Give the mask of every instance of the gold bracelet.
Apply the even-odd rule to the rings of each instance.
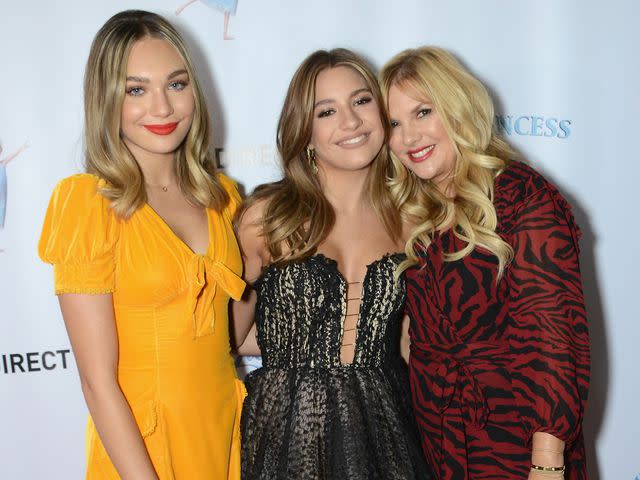
[[[565,467],[564,465],[559,467],[543,466],[532,464],[531,466],[531,470],[535,471],[544,472],[549,472],[564,473],[565,471]]]

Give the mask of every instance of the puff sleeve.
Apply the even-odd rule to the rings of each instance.
[[[531,190],[514,214],[514,230],[513,235],[514,259],[511,268],[513,287],[511,297],[513,324],[511,343],[514,355],[512,383],[528,439],[537,431],[549,433],[571,444],[581,433],[581,425],[586,403],[589,384],[590,358],[589,336],[580,274],[578,238],[580,232],[574,221],[569,204],[552,185],[547,184]]]
[[[42,260],[54,265],[54,285],[56,294],[73,293],[101,294],[113,292],[115,287],[115,263],[114,252],[117,239],[119,222],[109,208],[109,201],[98,193],[102,181],[90,174],[79,174],[63,180],[54,189],[46,214],[38,247],[39,255]]]

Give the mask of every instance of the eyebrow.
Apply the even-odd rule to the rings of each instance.
[[[350,94],[350,98],[354,97],[361,93],[366,92],[371,93],[371,89],[365,87],[361,88],[354,91]],[[315,108],[320,105],[326,104],[335,103],[335,99],[324,99],[315,103],[314,108]]]
[[[125,81],[130,81],[142,83],[149,83],[150,81],[149,79],[145,77],[133,76],[127,76]],[[182,74],[188,74],[187,70],[185,69],[174,70],[171,74],[168,75],[167,79],[169,80],[173,78]]]
[[[171,74],[166,78],[171,79],[182,74],[188,74],[187,70],[185,69],[180,69],[171,73]]]
[[[412,114],[416,113],[420,110],[426,107],[427,108],[434,108],[433,103],[432,103],[428,101],[421,100],[419,104],[413,109],[411,111]]]

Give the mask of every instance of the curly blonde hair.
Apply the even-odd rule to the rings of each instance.
[[[183,39],[169,22],[157,14],[138,10],[127,10],[112,16],[99,30],[92,43],[85,72],[84,85],[84,104],[85,116],[84,139],[86,170],[105,180],[107,184],[100,193],[110,200],[111,207],[119,217],[128,218],[147,201],[143,174],[137,162],[122,140],[120,133],[120,118],[125,93],[127,64],[130,52],[134,43],[146,37],[161,38],[173,46],[185,62],[195,101],[195,109],[192,124],[186,137],[176,152],[176,174],[180,188],[195,205],[221,210],[229,202],[229,196],[218,180],[213,154],[210,147],[210,120],[204,96],[194,71],[193,64]]]
[[[245,203],[243,211],[261,199],[265,204],[261,227],[267,249],[273,262],[278,263],[302,259],[315,253],[319,244],[324,240],[335,222],[334,210],[324,195],[317,175],[313,172],[305,151],[311,139],[315,96],[315,85],[318,74],[326,69],[342,66],[350,67],[363,77],[378,107],[385,132],[383,146],[373,162],[369,172],[366,187],[369,198],[377,214],[391,238],[397,239],[401,230],[400,216],[386,184],[386,179],[391,173],[391,165],[387,143],[389,131],[389,123],[383,103],[383,99],[376,77],[365,61],[350,50],[339,48],[328,51],[322,50],[314,52],[305,59],[294,74],[288,89],[277,127],[277,146],[280,154],[283,172],[283,180],[258,187]]]
[[[438,47],[423,47],[403,51],[392,58],[383,68],[379,76],[386,106],[391,85],[420,98],[432,102],[453,145],[457,157],[452,177],[452,186],[456,196],[450,200],[429,180],[422,180],[404,167],[398,158],[392,154],[392,173],[388,181],[394,200],[400,209],[403,220],[414,226],[405,245],[406,260],[400,265],[398,273],[418,263],[419,250],[428,248],[436,232],[451,228],[455,236],[467,244],[462,250],[444,253],[445,261],[458,261],[479,246],[488,250],[498,258],[498,279],[513,258],[513,248],[496,233],[498,221],[493,203],[495,179],[506,167],[516,153],[494,132],[494,107],[486,88],[448,52]]]

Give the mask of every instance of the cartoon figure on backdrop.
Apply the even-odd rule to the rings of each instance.
[[[189,0],[178,8],[174,14],[178,15],[187,7],[197,1],[201,1],[210,7],[222,11],[224,14],[224,23],[223,36],[224,40],[233,40],[234,38],[228,34],[229,20],[231,15],[235,16],[237,7],[238,0]]]
[[[0,144],[0,228],[4,228],[8,190],[7,177],[7,173],[6,169],[7,165],[28,147],[28,143],[24,143],[18,150],[4,158],[2,156],[3,149]]]
[[[85,73],[85,149],[87,172],[62,180],[55,189],[48,208],[39,245],[41,259],[54,265],[54,283],[80,374],[81,383],[90,414],[87,439],[87,479],[240,479],[239,417],[245,389],[237,376],[230,350],[227,307],[230,297],[239,299],[244,288],[241,257],[231,223],[240,199],[234,183],[215,170],[210,141],[209,113],[191,59],[181,36],[165,19],[153,13],[134,10],[117,13],[103,25],[93,41]]]
[[[244,355],[236,357],[235,366],[238,372],[239,377],[243,379],[251,372],[262,366],[262,360],[260,356],[252,355]]]
[[[579,263],[579,232],[568,204],[555,187],[529,166],[514,160],[513,150],[493,132],[494,107],[484,86],[447,52],[439,48],[425,47],[402,52],[390,60],[381,71],[382,88],[387,102],[392,130],[390,140],[394,168],[389,184],[404,220],[413,225],[405,250],[408,258],[401,266],[407,281],[407,310],[410,317],[410,373],[413,403],[427,461],[441,480],[486,479],[586,479],[582,424],[589,384],[590,350]]]
[[[299,67],[291,81],[278,124],[277,141],[284,173],[283,180],[258,187],[248,199],[237,228],[245,265],[245,278],[253,285],[244,301],[233,305],[236,341],[240,345],[246,339],[253,348],[240,347],[239,353],[262,354],[263,367],[246,375],[247,394],[242,415],[242,480],[272,479],[421,480],[430,478],[423,460],[409,401],[407,366],[401,356],[401,337],[405,295],[404,281],[394,281],[394,272],[401,261],[402,227],[385,183],[390,161],[385,143],[388,131],[380,91],[373,73],[361,58],[347,50],[315,51]],[[257,350],[255,333],[247,334],[252,325],[257,329]]]

